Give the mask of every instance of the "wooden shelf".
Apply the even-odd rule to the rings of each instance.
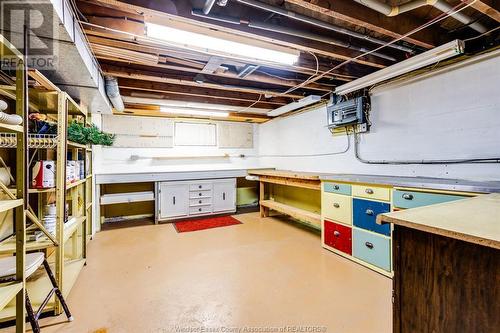
[[[0,123],[0,129],[3,130],[10,132],[24,133],[23,132],[23,127],[20,125],[12,125],[8,124]]]
[[[27,291],[29,294],[32,305],[36,312],[47,295],[51,288],[50,281],[45,271],[46,270],[40,270],[33,275],[33,279],[29,279],[27,282]],[[63,290],[63,296],[66,297],[68,296],[85,264],[86,259],[78,259],[65,262],[64,265]],[[0,320],[3,321],[11,320],[15,318],[15,306],[14,301],[10,301],[0,312]],[[48,312],[54,310],[54,298],[53,296],[46,307],[45,306],[44,312]],[[54,264],[51,264],[52,271],[55,272]]]
[[[154,201],[155,199],[153,191],[146,191],[142,192],[133,192],[125,193],[105,194],[100,197],[100,204],[103,205],[115,204],[126,203],[138,202],[149,201]]]
[[[20,282],[14,282],[10,283],[0,284],[0,310],[2,309],[13,300],[13,299],[22,288],[22,283]]]
[[[84,149],[88,149],[90,148],[86,145],[71,141],[67,141],[68,146],[70,146],[76,148]]]
[[[28,191],[30,194],[35,193],[46,193],[55,192],[56,190],[55,186],[54,188],[38,189],[34,189],[30,188]]]
[[[72,183],[70,183],[66,185],[66,189],[68,190],[75,187],[85,183],[86,181],[86,179],[82,179]]]
[[[45,237],[37,241],[32,241],[26,242],[26,251],[34,251],[46,249],[55,246],[51,240]],[[81,224],[86,220],[86,216],[76,217],[76,221],[70,224],[65,224],[63,244],[67,242],[76,231]],[[15,237],[12,236],[0,243],[0,254],[13,254],[16,250]],[[29,230],[36,229],[36,226],[30,226]]]
[[[12,209],[22,205],[23,204],[23,200],[21,199],[16,199],[14,200],[0,200],[0,212],[4,212]]]
[[[53,188],[39,189],[29,189],[28,193],[46,193],[55,192],[56,190],[56,188],[54,187]],[[85,178],[80,180],[79,180],[72,183],[66,184],[66,190],[68,190],[72,188],[80,185],[86,182],[87,179]]]
[[[317,229],[321,229],[321,215],[319,214],[302,209],[285,204],[277,202],[273,200],[261,200],[260,205],[279,212],[290,216],[296,219],[306,223]]]

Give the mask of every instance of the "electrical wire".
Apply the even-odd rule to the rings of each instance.
[[[341,151],[324,153],[306,154],[293,154],[273,155],[275,154],[263,155],[259,154],[255,155],[244,155],[244,157],[276,157],[280,158],[297,157],[315,157],[330,156],[334,155],[343,154],[349,151],[351,146],[350,141],[350,136],[348,132],[348,128],[346,127],[345,126],[346,144],[346,148]]]
[[[497,27],[483,33],[480,35],[466,39],[462,40],[465,42],[466,42],[480,38],[493,32],[499,29],[500,29],[500,26]]]
[[[391,41],[372,50],[346,60],[343,62],[335,66],[329,70],[314,78],[307,79],[302,83],[290,88],[281,94],[287,94],[308,84],[316,81],[331,73],[335,70],[360,58],[378,51],[383,48],[393,44],[408,37],[413,34],[426,28],[451,16],[469,7],[474,4],[478,0],[475,0],[459,8],[462,4],[461,2],[456,6],[452,8],[449,12],[443,13],[439,15],[435,18],[427,22],[405,34]]]
[[[359,134],[354,129],[354,148],[355,158],[362,163],[366,164],[389,165],[417,165],[428,164],[432,165],[439,164],[453,164],[486,163],[500,163],[500,157],[484,158],[455,159],[441,160],[369,160],[361,157],[359,147],[360,140],[359,139]]]

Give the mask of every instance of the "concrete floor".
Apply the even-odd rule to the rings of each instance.
[[[284,218],[259,219],[257,212],[235,216],[244,224],[209,230],[178,234],[171,224],[149,225],[110,230],[99,233],[89,245],[88,261],[68,299],[75,322],[65,323],[65,316],[42,319],[42,332],[102,333],[107,332],[201,332],[200,328],[216,329],[220,332],[236,332],[235,328],[248,332],[253,328],[268,328],[259,332],[278,332],[282,326],[315,326],[322,332],[359,332],[382,333],[391,331],[391,280],[321,248],[319,235],[287,222]]]

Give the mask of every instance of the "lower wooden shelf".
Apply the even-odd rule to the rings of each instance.
[[[17,294],[22,288],[22,283],[20,282],[14,282],[10,283],[0,284],[0,310],[2,309],[8,304],[12,301]]]
[[[321,218],[320,214],[319,214],[302,209],[292,206],[271,200],[261,200],[260,205],[279,212],[290,216],[300,221],[304,222],[313,227],[317,229],[321,229]]]
[[[34,310],[37,311],[39,307],[51,289],[51,283],[44,269],[40,269],[28,279],[26,284],[27,292],[30,298]],[[68,296],[85,264],[85,259],[75,259],[77,260],[66,261],[64,267],[63,290],[64,297]],[[15,305],[15,300],[11,300],[0,312],[0,321],[6,321],[14,319],[16,310]],[[53,296],[46,307],[45,306],[44,312],[53,311],[55,305],[54,298]],[[55,272],[54,264],[51,264],[51,269]]]
[[[64,234],[64,238],[63,243],[66,243],[73,234],[77,231],[79,226],[85,221],[86,217],[82,216],[83,217],[76,217],[74,222],[69,222],[65,224]],[[42,250],[54,246],[51,240],[45,237],[40,240],[36,241],[32,241],[26,242],[26,251],[31,251]],[[13,236],[0,243],[0,254],[10,254],[16,252],[15,236]]]

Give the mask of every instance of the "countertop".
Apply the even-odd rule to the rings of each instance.
[[[378,223],[390,223],[447,237],[498,249],[500,249],[500,194],[496,194],[481,195],[471,198],[428,206],[378,215],[377,220]]]
[[[300,179],[315,180],[320,181],[320,174],[312,172],[293,171],[287,170],[265,169],[251,169],[247,171],[249,175],[265,176],[278,177],[289,178]]]
[[[389,185],[397,187],[408,187],[426,189],[446,190],[481,193],[500,193],[500,181],[476,181],[453,179],[418,177],[404,177],[392,176],[372,175],[350,174],[333,174],[319,173],[321,180],[332,181],[374,184],[385,185]]]

